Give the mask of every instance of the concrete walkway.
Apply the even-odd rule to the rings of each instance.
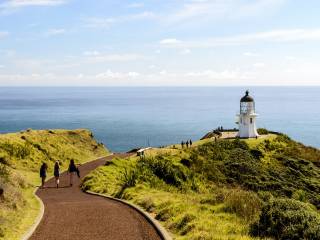
[[[55,188],[55,184],[54,179],[48,181],[45,189],[39,189],[36,194],[40,197],[44,204],[45,210],[42,220],[30,239],[35,240],[90,240],[104,240],[108,239],[113,240],[157,240],[161,239],[154,228],[141,214],[124,204],[97,196],[89,195],[81,191],[79,178],[74,176],[74,182],[73,187],[69,187],[69,176],[65,173],[60,176],[60,189]],[[124,154],[119,154],[97,160],[83,165],[79,168],[82,176],[84,176],[94,169],[116,156],[127,156]]]

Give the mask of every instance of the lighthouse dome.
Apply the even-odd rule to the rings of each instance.
[[[241,98],[240,102],[254,102],[254,100],[250,95],[249,97],[249,92],[247,89],[246,94],[245,96]]]

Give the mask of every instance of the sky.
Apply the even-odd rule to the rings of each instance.
[[[271,85],[280,86],[311,86],[320,85],[320,1],[316,0],[301,1],[297,0],[143,0],[139,1],[113,0],[0,0],[0,86],[261,86]]]

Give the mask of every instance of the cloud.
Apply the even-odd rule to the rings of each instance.
[[[227,37],[220,37],[207,39],[184,41],[173,39],[169,39],[161,40],[159,44],[166,45],[167,47],[186,48],[206,48],[222,46],[245,45],[256,43],[264,42],[283,43],[303,41],[315,41],[320,40],[320,28],[316,28],[314,29],[282,29],[269,31],[238,35]]]
[[[0,48],[0,52],[1,56],[8,57],[6,58],[11,58],[15,56],[16,53],[15,50],[7,50],[9,49],[5,50],[1,50]]]
[[[0,4],[0,14],[2,15],[6,15],[11,14],[16,12],[20,9],[27,7],[52,7],[61,5],[67,3],[67,0],[8,0]]]
[[[0,39],[8,36],[9,34],[9,32],[5,31],[0,31]]]
[[[260,56],[260,54],[252,52],[247,52],[243,53],[244,56],[251,57],[256,57]]]
[[[120,16],[114,17],[101,18],[97,17],[89,18],[85,19],[85,27],[92,28],[103,29],[107,29],[117,23],[122,23],[139,20],[151,19],[156,17],[156,15],[152,12],[149,11],[145,11],[140,13]]]
[[[144,7],[144,3],[140,2],[134,2],[136,3],[132,3],[126,6],[129,8],[140,8]]]
[[[210,20],[224,18],[234,19],[235,18],[245,17],[258,16],[270,11],[277,9],[283,5],[287,1],[283,0],[227,0],[188,0],[182,7],[163,18],[165,22],[170,23],[185,23],[189,21],[197,21]]]
[[[1,4],[0,3],[0,8],[19,8],[31,6],[56,6],[64,4],[68,1],[65,0],[9,0],[5,2]]]
[[[181,41],[174,38],[166,38],[168,39],[164,39],[160,41],[160,44],[165,45],[176,45],[182,43]]]
[[[100,73],[96,75],[95,76],[96,79],[113,79],[130,78],[135,78],[141,75],[137,72],[125,72],[127,73],[119,72],[114,72],[110,70],[105,71],[107,72]]]
[[[287,61],[296,61],[299,59],[297,57],[291,56],[286,56],[285,59]]]
[[[87,51],[83,52],[83,55],[86,56],[99,56],[101,53],[98,51],[95,50],[91,51]]]
[[[45,34],[46,36],[50,36],[61,35],[66,33],[66,30],[64,29],[49,29]]]
[[[84,54],[89,62],[123,62],[141,60],[146,59],[146,57],[142,55],[136,54],[103,54],[97,51],[88,51],[84,53]]]
[[[224,80],[233,79],[240,79],[249,78],[245,74],[238,71],[232,71],[228,70],[220,71],[209,70],[205,70],[203,71],[193,72],[189,72],[184,75],[187,77],[194,77],[199,78],[199,77],[203,78],[204,77],[212,79]]]
[[[257,68],[261,68],[266,66],[266,64],[261,62],[257,62],[259,63],[255,63],[254,62],[253,67]]]
[[[101,71],[94,73],[83,73],[78,71],[73,73],[61,73],[48,71],[34,70],[29,73],[18,73],[12,74],[4,73],[0,73],[0,86],[241,86],[245,85],[258,86],[278,86],[307,85],[311,86],[320,85],[319,79],[320,71],[318,61],[311,63],[307,63],[294,65],[290,68],[281,65],[276,69],[266,71],[263,69],[255,69],[248,71],[240,68],[219,70],[215,69],[199,70],[194,71],[190,70],[175,72],[171,72],[167,70],[160,71],[157,67],[153,73],[146,73],[135,71],[116,71],[109,69],[105,71]],[[274,74],[278,77],[273,79]]]
[[[183,49],[183,51],[182,49],[180,53],[183,55],[186,55],[191,53],[191,50],[189,49]]]
[[[85,27],[92,28],[97,28],[99,29],[108,28],[117,21],[115,18],[88,18],[86,19],[85,20]]]

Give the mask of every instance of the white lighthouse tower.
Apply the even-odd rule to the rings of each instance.
[[[254,99],[250,96],[249,95],[249,91],[247,90],[245,96],[241,98],[240,103],[240,114],[238,114],[238,120],[239,130],[238,137],[243,138],[255,138],[259,136],[257,132],[256,125],[256,117],[258,116],[255,112],[255,104]]]

